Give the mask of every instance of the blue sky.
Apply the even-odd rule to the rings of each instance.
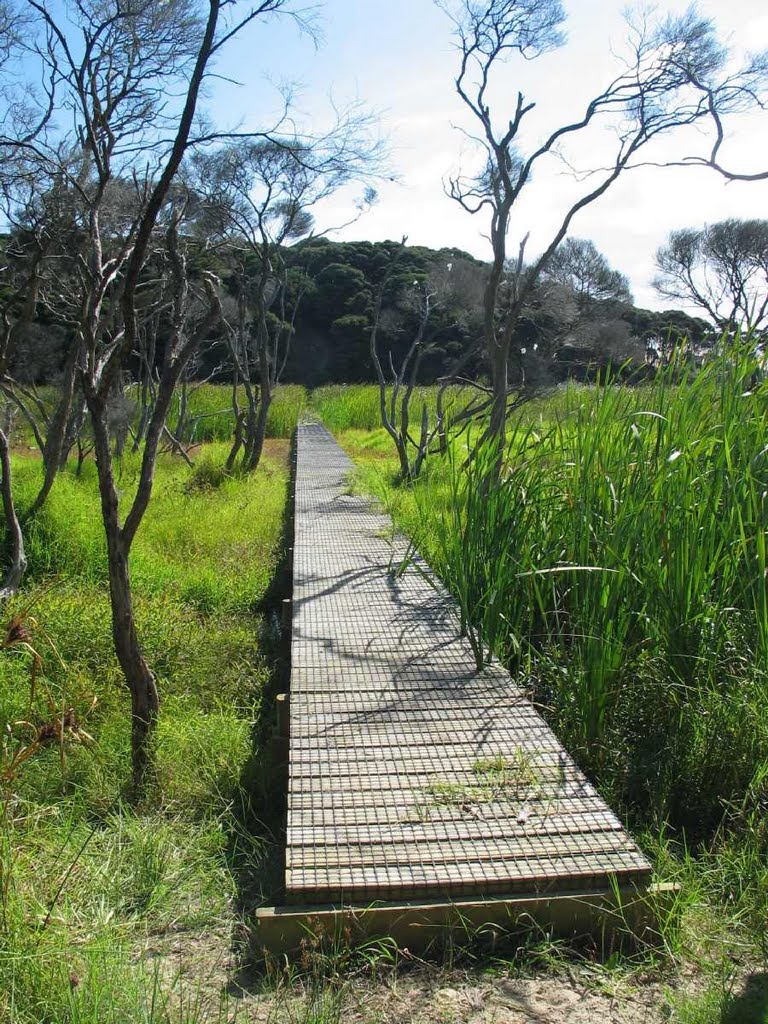
[[[358,99],[379,112],[383,133],[389,138],[392,166],[399,180],[381,185],[379,203],[359,221],[332,237],[380,239],[408,236],[413,244],[460,246],[482,259],[488,256],[485,221],[467,214],[444,195],[442,182],[449,173],[471,162],[471,150],[453,125],[467,122],[451,85],[457,64],[448,19],[430,0],[330,0],[319,10],[324,39],[317,48],[286,18],[253,28],[230,47],[217,70],[243,84],[209,81],[207,103],[216,121],[249,128],[261,127],[276,108],[275,84],[297,83],[297,121],[311,129],[327,120],[330,95],[340,105]],[[629,275],[638,303],[654,307],[665,305],[649,284],[653,274],[653,253],[670,229],[715,221],[727,216],[768,217],[768,183],[728,184],[705,170],[637,170],[626,176],[608,195],[578,217],[572,233],[592,238],[616,267]],[[564,113],[574,112],[607,80],[615,66],[610,48],[619,48],[623,38],[622,5],[604,0],[566,2],[568,42],[563,49],[537,62],[510,67],[495,100],[501,105],[521,87],[538,103],[531,120],[534,133],[559,122]],[[530,253],[546,241],[575,185],[559,166],[540,176],[511,228],[510,249],[530,230]],[[757,0],[730,0],[727,6],[706,0],[698,6],[715,20],[734,47],[768,47],[768,6]],[[743,119],[730,143],[734,164],[768,167],[768,116]],[[318,228],[345,222],[353,210],[353,195],[345,193],[319,210]],[[664,1],[657,9],[680,11],[683,5]]]

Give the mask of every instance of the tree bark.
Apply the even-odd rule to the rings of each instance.
[[[79,399],[73,406],[68,421],[60,455],[59,464],[60,471],[65,468],[72,450],[80,441],[80,437],[87,413],[87,408],[83,399]]]
[[[234,422],[234,433],[232,446],[228,455],[225,466],[226,472],[232,472],[234,468],[236,459],[243,445],[243,437],[245,426],[245,413],[241,412],[238,400],[238,393],[239,379],[237,369],[237,363],[235,362],[234,367],[232,389],[232,407]]]
[[[260,400],[255,425],[254,433],[247,466],[249,472],[255,471],[258,467],[263,451],[266,435],[268,414],[272,399],[272,391],[271,386],[262,384],[260,391]]]
[[[30,517],[35,515],[47,500],[58,473],[62,467],[62,456],[65,450],[68,428],[73,407],[76,387],[78,354],[78,346],[73,344],[67,358],[57,407],[49,426],[43,451],[44,478],[40,489],[28,513]]]
[[[16,593],[23,580],[27,566],[22,529],[15,508],[13,497],[9,442],[6,433],[0,428],[0,485],[7,535],[10,542],[11,557],[9,567],[0,590],[0,600],[4,600]]]
[[[97,472],[107,546],[113,639],[116,653],[131,696],[131,738],[132,784],[134,797],[139,798],[146,792],[154,774],[153,741],[160,705],[159,694],[155,679],[145,659],[137,634],[131,589],[128,559],[130,548],[119,521],[118,497],[114,480],[105,402],[99,395],[90,395],[87,400],[94,432]]]
[[[249,425],[253,432],[246,442],[247,456],[244,469],[248,472],[253,472],[258,467],[262,454],[267,428],[267,419],[273,396],[273,382],[268,349],[269,345],[269,332],[263,310],[262,309],[258,340],[259,384],[259,400],[255,418],[251,418]]]

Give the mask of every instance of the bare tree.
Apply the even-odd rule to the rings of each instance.
[[[397,367],[390,351],[388,362],[389,378],[385,372],[379,352],[379,336],[385,300],[395,278],[399,259],[405,246],[405,238],[400,249],[389,263],[376,291],[369,340],[369,351],[378,382],[380,415],[382,424],[395,445],[400,466],[400,481],[408,481],[418,477],[430,443],[429,418],[426,402],[422,403],[418,440],[411,433],[410,407],[422,360],[432,347],[427,333],[431,318],[439,300],[437,288],[430,280],[414,281],[404,295],[398,295],[400,309],[415,313],[415,325],[412,338]]]
[[[441,347],[441,334],[458,327],[457,320],[450,321],[458,297],[465,316],[472,311],[472,285],[477,285],[478,277],[463,273],[460,259],[433,265],[427,273],[415,277],[403,264],[407,251],[405,237],[384,267],[375,293],[369,333],[369,353],[378,384],[381,423],[393,441],[398,457],[400,482],[416,480],[428,455],[433,449],[445,453],[447,444],[446,390],[458,382],[467,364],[478,352],[477,339],[471,340],[449,362],[449,367],[438,383],[434,418],[430,420],[427,402],[422,400],[417,425],[412,423],[412,406],[424,360]],[[381,337],[383,327],[394,337],[408,331],[400,358],[395,355],[391,345],[386,352]]]
[[[160,704],[156,680],[143,654],[136,627],[129,571],[129,552],[151,497],[158,446],[176,383],[197,344],[220,314],[215,281],[205,277],[198,297],[190,287],[179,227],[183,211],[171,187],[187,151],[195,142],[212,134],[195,129],[200,91],[210,67],[228,41],[254,20],[291,8],[288,0],[263,0],[252,5],[231,0],[130,0],[70,0],[64,5],[28,0],[22,5],[35,18],[28,44],[28,73],[35,58],[43,89],[33,133],[18,127],[0,139],[2,151],[32,153],[36,160],[61,172],[78,198],[77,223],[81,239],[75,255],[74,297],[78,312],[75,325],[78,377],[91,419],[107,552],[114,645],[131,695],[133,783],[139,794],[151,773],[153,736]],[[154,406],[146,431],[137,491],[126,514],[122,516],[110,440],[110,400],[140,345],[139,286],[151,251],[161,245],[173,282],[169,333],[157,382]],[[64,143],[80,154],[80,171],[74,175],[60,159]],[[49,116],[55,109],[73,128],[64,140]],[[164,238],[159,242],[157,232],[162,221]]]
[[[200,222],[207,235],[222,241],[230,264],[236,309],[228,333],[234,374],[245,395],[248,408],[240,413],[238,386],[233,389],[236,434],[227,465],[232,468],[242,446],[242,469],[252,472],[259,464],[266,432],[268,414],[276,387],[287,361],[297,310],[307,285],[307,276],[287,269],[284,248],[314,232],[313,207],[353,181],[365,181],[377,172],[381,145],[371,133],[372,121],[367,113],[355,106],[337,112],[330,130],[318,135],[271,135],[268,139],[240,140],[211,153],[197,154],[192,163],[194,187],[207,213]],[[358,207],[359,213],[376,197],[370,185]],[[286,112],[291,98],[286,97]]]
[[[760,332],[768,325],[768,221],[728,219],[699,229],[684,229],[672,232],[666,244],[656,252],[656,264],[660,274],[653,281],[656,289],[666,297],[695,305],[707,315],[722,333],[732,334],[737,328],[749,332]]]
[[[513,56],[530,61],[562,45],[565,15],[559,0],[465,0],[456,4],[440,4],[452,15],[459,53],[456,91],[480,129],[476,141],[484,156],[480,175],[452,178],[448,193],[470,213],[489,214],[492,263],[485,295],[485,343],[491,371],[493,400],[488,431],[499,446],[498,471],[505,440],[511,352],[516,322],[529,293],[568,232],[576,213],[599,199],[624,172],[638,163],[638,155],[652,142],[691,126],[713,125],[713,110],[720,119],[757,101],[758,91],[765,91],[768,67],[758,60],[732,73],[727,52],[719,43],[712,23],[691,8],[684,14],[652,25],[645,16],[628,21],[628,56],[618,75],[587,104],[581,116],[553,130],[525,150],[521,133],[536,105],[519,91],[511,108],[494,109],[490,95],[500,65]],[[587,187],[562,214],[559,225],[539,255],[526,266],[524,257],[527,234],[518,243],[516,257],[509,261],[507,248],[512,212],[521,206],[535,170],[547,157],[563,155],[560,147],[610,123],[615,141],[612,159],[602,168],[586,168]],[[706,100],[700,87],[706,83]]]

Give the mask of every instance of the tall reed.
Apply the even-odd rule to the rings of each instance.
[[[671,365],[651,385],[635,390],[604,380],[596,388],[571,387],[560,393],[547,418],[523,411],[511,432],[504,474],[496,481],[489,472],[489,448],[455,449],[449,461],[447,497],[434,502],[434,477],[416,492],[426,527],[420,542],[456,597],[479,664],[492,654],[525,671],[534,695],[548,707],[566,742],[590,770],[634,807],[709,832],[721,818],[724,804],[743,795],[758,765],[768,762],[768,598],[766,549],[768,520],[768,390],[757,356],[744,346],[706,364],[695,376]]]
[[[336,432],[355,429],[372,431],[382,427],[380,411],[378,384],[333,384],[318,388],[311,393],[310,405],[330,431]],[[422,407],[426,406],[430,423],[435,424],[438,388],[434,385],[415,387],[410,403],[411,417],[414,423],[420,422]],[[467,404],[472,394],[470,389],[462,401],[462,391],[458,388],[451,388],[446,393],[443,404],[448,422],[458,409]],[[391,389],[388,389],[388,402],[391,397]]]

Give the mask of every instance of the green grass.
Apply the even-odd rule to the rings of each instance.
[[[231,405],[231,386],[220,384],[190,384],[187,416],[180,440],[190,443],[232,440],[234,421]],[[268,414],[267,427],[267,437],[290,438],[308,401],[306,389],[299,385],[278,385]],[[173,431],[178,423],[180,400],[180,391],[176,392],[168,421]],[[240,409],[245,408],[246,401],[243,387],[238,390]]]
[[[232,389],[229,384],[188,383],[187,411],[183,423],[179,423],[181,400],[181,388],[176,391],[167,420],[169,428],[183,444],[194,445],[215,442],[231,442],[234,431],[234,418],[231,405]],[[309,401],[308,392],[302,385],[277,385],[267,420],[267,437],[289,439]],[[37,450],[32,430],[18,411],[13,420],[12,441],[17,446]],[[140,415],[139,397],[136,384],[125,390],[125,407],[132,430],[138,426]],[[56,390],[47,386],[39,389],[40,396],[49,412],[55,406]],[[246,403],[244,389],[239,389],[240,408],[244,410]],[[83,432],[84,441],[88,442],[89,430],[87,422]],[[131,448],[132,441],[129,434],[126,447]]]
[[[353,385],[338,384],[324,386],[313,391],[310,396],[310,407],[330,430],[337,432],[351,430],[374,431],[381,427],[379,390],[378,385],[357,384]],[[434,386],[419,386],[415,390],[411,400],[411,418],[414,424],[419,424],[421,417],[422,407],[426,404],[431,424],[435,421],[438,388]],[[449,421],[453,411],[463,406],[469,398],[456,388],[447,392],[444,403],[446,416]],[[391,400],[391,387],[387,392],[387,402]]]
[[[619,812],[632,821],[661,878],[682,883],[682,923],[664,922],[666,971],[678,961],[705,981],[694,993],[669,992],[673,1018],[693,1022],[766,1020],[758,965],[766,963],[768,904],[768,711],[765,512],[768,391],[747,381],[745,365],[713,368],[685,387],[665,380],[637,389],[570,386],[520,410],[510,440],[506,474],[490,492],[483,482],[483,456],[466,466],[466,447],[454,446],[448,460],[429,459],[423,481],[395,489],[391,441],[377,425],[377,391],[365,386],[279,393],[272,434],[287,434],[307,403],[338,431],[361,467],[356,486],[376,493],[456,593],[480,661],[494,651],[520,675],[557,730]],[[271,779],[262,739],[272,628],[259,611],[276,565],[286,488],[286,471],[269,459],[253,478],[223,473],[232,416],[207,416],[228,404],[228,389],[208,384],[195,393],[199,433],[219,440],[194,453],[195,469],[172,457],[161,458],[154,499],[136,540],[131,565],[140,635],[163,695],[157,747],[160,796],[139,812],[121,798],[129,770],[128,700],[111,645],[105,559],[93,465],[59,476],[47,506],[28,531],[30,581],[3,614],[21,613],[44,663],[33,702],[29,696],[30,651],[18,645],[0,651],[0,719],[8,735],[2,763],[59,709],[73,708],[82,733],[70,735],[63,760],[57,743],[40,748],[0,790],[0,1022],[197,1024],[248,1019],[207,976],[211,963],[192,969],[167,952],[198,934],[228,957],[241,899],[254,906],[275,881],[274,838],[264,821]],[[308,950],[293,974],[269,976],[274,1021],[342,1021],[355,992],[349,978],[391,969],[401,956],[387,943],[358,952]],[[504,975],[534,964],[554,973],[573,963],[573,953],[543,935],[504,955],[468,933],[466,942],[447,946],[447,963],[478,964]],[[537,786],[524,756],[476,763],[472,791],[435,792],[430,802],[466,802],[500,792],[516,800]],[[40,467],[18,455],[15,464],[20,507],[33,500]],[[127,502],[136,483],[137,461],[128,453],[119,467],[122,499]],[[625,961],[624,971],[658,969],[658,958]]]
[[[335,431],[354,429],[368,431],[373,430],[381,425],[379,409],[379,391],[376,385],[329,385],[316,389],[312,394],[311,407],[330,430]]]
[[[223,478],[213,487],[203,465],[224,461],[226,444],[203,451],[194,470],[170,456],[159,461],[155,495],[135,542],[131,566],[140,639],[158,679],[162,702],[157,741],[159,792],[154,804],[137,812],[121,796],[129,773],[129,702],[112,647],[104,545],[93,465],[87,463],[80,478],[68,470],[60,476],[45,508],[29,531],[30,575],[24,590],[3,609],[4,623],[17,614],[29,632],[29,646],[16,643],[0,650],[0,713],[5,738],[0,764],[0,1016],[2,1024],[138,1022],[149,1024],[225,1019],[228,1013],[167,957],[143,963],[140,954],[150,937],[232,927],[236,899],[247,876],[251,899],[271,884],[271,841],[252,810],[269,788],[268,766],[255,743],[272,666],[268,653],[271,627],[260,611],[278,557],[287,484],[286,470],[268,459],[252,477]],[[72,707],[80,736],[71,729],[63,748],[55,741],[44,745],[2,782],[2,773],[38,729]],[[34,492],[40,468],[34,460],[15,459],[21,509]],[[137,480],[137,460],[124,457],[119,484],[126,501]],[[33,696],[30,692],[31,647],[43,658]]]

